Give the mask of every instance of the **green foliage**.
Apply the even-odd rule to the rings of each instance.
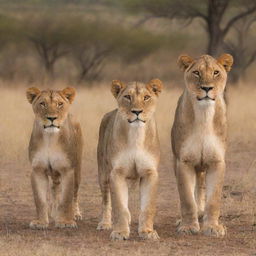
[[[21,35],[19,22],[13,18],[7,16],[1,15],[0,16],[0,47],[5,45],[5,44],[20,40],[20,35]]]
[[[121,36],[116,35],[116,43],[117,45],[115,54],[121,58],[126,62],[128,63],[135,62],[139,61],[146,56],[160,48],[164,43],[164,39],[160,36],[152,35],[151,33],[141,30],[124,30],[119,32]]]
[[[103,0],[12,0],[11,3],[12,4],[21,4],[19,5],[26,4],[42,5],[49,4],[47,5],[62,4],[92,4],[101,3],[105,1]],[[0,0],[0,4],[10,4],[10,1],[8,0]]]
[[[178,18],[184,18],[186,19],[195,16],[195,11],[205,13],[207,12],[207,1],[193,0],[156,0],[158,1],[152,0],[125,0],[121,1],[115,0],[107,0],[109,1],[124,8],[124,9],[134,13],[142,12],[147,13],[153,16],[159,17]]]
[[[164,44],[164,40],[159,36],[152,35],[152,34],[143,30],[132,30],[116,24],[109,24],[104,21],[96,21],[90,22],[77,19],[70,22],[69,29],[69,35],[72,40],[70,43],[71,53],[80,70],[80,76],[79,80],[83,80],[84,78],[89,76],[94,78],[100,72],[100,68],[104,65],[104,61],[108,58],[115,59],[117,58],[126,63],[130,63],[139,61],[150,54],[155,51]]]
[[[30,17],[23,20],[21,28],[24,37],[31,43],[41,62],[48,74],[53,77],[55,63],[61,58],[65,57],[73,60],[79,71],[79,81],[89,77],[94,78],[100,73],[106,59],[119,59],[126,63],[138,62],[161,47],[165,47],[168,41],[166,37],[153,34],[141,29],[131,29],[115,24],[110,23],[104,20],[88,20],[81,17],[77,17],[70,15],[57,15],[47,14],[32,18]],[[0,37],[1,35],[1,26],[0,28]],[[33,18],[33,22],[29,21]]]

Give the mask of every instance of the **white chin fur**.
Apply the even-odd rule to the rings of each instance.
[[[56,127],[47,127],[49,128],[45,128],[44,131],[47,133],[58,133],[60,129]]]
[[[201,106],[205,106],[214,105],[215,103],[215,101],[213,100],[208,99],[204,99],[200,101],[198,101],[198,104]]]
[[[133,127],[142,127],[146,124],[144,122],[140,121],[136,121],[129,124]]]

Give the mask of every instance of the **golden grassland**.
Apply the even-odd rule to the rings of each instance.
[[[78,224],[78,230],[57,230],[52,227],[47,231],[32,231],[28,229],[28,223],[35,216],[35,211],[29,177],[31,171],[27,155],[27,149],[33,121],[33,114],[31,106],[27,101],[25,95],[25,85],[14,88],[1,87],[0,116],[0,209],[0,255],[97,255],[126,255],[132,253],[136,255],[188,255],[249,255],[256,251],[256,231],[253,226],[255,221],[256,195],[256,135],[256,89],[245,85],[228,89],[228,109],[229,139],[227,155],[227,171],[223,194],[222,215],[221,219],[228,228],[228,235],[225,239],[206,238],[202,236],[184,237],[177,237],[174,224],[179,215],[177,190],[172,168],[172,159],[170,149],[170,132],[177,100],[182,90],[167,83],[166,88],[160,97],[156,115],[161,143],[162,158],[159,170],[160,174],[160,186],[158,200],[158,211],[155,222],[156,228],[162,239],[158,242],[141,242],[136,234],[138,211],[138,191],[136,187],[131,189],[130,206],[132,213],[132,226],[131,241],[119,242],[109,242],[109,232],[97,232],[96,228],[100,213],[100,193],[97,180],[96,150],[100,120],[105,113],[115,108],[116,104],[107,84],[85,89],[81,88],[77,89],[77,96],[71,110],[81,122],[85,141],[85,147],[83,161],[83,179],[81,187],[81,204],[84,220]],[[65,84],[58,84],[54,85],[59,88],[64,88]]]
[[[25,91],[26,87],[13,88],[9,89],[5,87],[1,87],[1,121],[2,125],[0,126],[1,142],[0,146],[1,160],[8,161],[8,160],[26,162],[26,148],[32,128],[33,118],[34,118],[31,106],[26,100]],[[101,119],[106,112],[110,111],[116,107],[115,100],[110,91],[108,84],[103,84],[99,86],[86,89],[77,89],[77,95],[73,105],[71,108],[71,112],[76,115],[82,126],[85,139],[85,161],[91,161],[95,162],[95,151],[97,144],[99,123]],[[256,105],[255,100],[256,92],[256,88],[249,87],[239,87],[237,88],[232,88],[228,90],[228,111],[229,139],[230,143],[251,143],[254,139],[254,132],[256,129]],[[156,116],[163,153],[164,152],[169,154],[170,135],[170,131],[178,98],[183,90],[176,87],[172,88],[168,83],[168,89],[165,89],[160,96]],[[56,84],[55,88],[65,88],[65,84]]]

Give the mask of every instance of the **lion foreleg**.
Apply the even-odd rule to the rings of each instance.
[[[125,176],[123,174],[122,170],[118,169],[113,169],[110,175],[111,200],[113,205],[113,230],[111,234],[111,239],[114,240],[125,240],[129,238],[130,230],[129,226],[131,217],[130,218],[130,213],[128,207],[128,188]]]
[[[197,207],[194,195],[196,180],[196,174],[194,166],[189,163],[177,161],[176,172],[176,176],[179,194],[180,198],[181,214],[181,222],[177,228],[177,232],[183,234],[195,234],[199,232],[200,226],[199,228],[198,218]]]
[[[219,225],[220,207],[221,195],[222,191],[222,187],[224,179],[225,167],[225,161],[221,161],[216,163],[211,164],[211,165],[207,171],[206,176],[206,203],[204,219],[203,227],[202,232],[206,235],[220,237],[225,235],[225,227],[220,224]]]
[[[41,168],[34,168],[32,173],[31,176],[31,183],[36,207],[37,215],[37,219],[32,221],[30,224],[30,228],[35,229],[43,229],[47,228],[49,224],[48,215],[48,205],[47,201],[48,183],[48,177],[46,174],[45,170]]]
[[[146,169],[145,174],[141,179],[140,184],[140,202],[141,206],[140,209],[141,211],[139,219],[139,230],[138,228],[139,236],[143,239],[155,239],[153,240],[159,239],[159,237],[157,233],[153,228],[153,223],[156,210],[155,204],[156,204],[157,187],[158,181],[158,175],[157,171],[153,170],[147,170]]]
[[[73,219],[74,215],[73,210],[74,187],[74,173],[72,169],[67,169],[61,172],[61,185],[60,183],[61,188],[60,197],[58,206],[57,215],[55,223],[56,227],[63,228],[73,228],[77,227],[76,223]]]

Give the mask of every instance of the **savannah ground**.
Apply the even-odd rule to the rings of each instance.
[[[256,125],[256,89],[247,85],[231,88],[228,92],[229,141],[226,159],[227,165],[225,184],[223,190],[221,220],[227,227],[228,232],[226,237],[222,239],[205,237],[200,235],[183,237],[176,234],[175,229],[175,223],[179,216],[179,203],[170,148],[170,131],[176,105],[181,89],[168,83],[160,98],[156,115],[161,143],[162,158],[159,170],[160,178],[158,198],[158,209],[155,221],[155,227],[161,237],[160,241],[142,241],[138,238],[137,231],[139,207],[138,187],[135,183],[130,190],[130,201],[129,205],[132,215],[131,236],[128,241],[120,242],[113,242],[109,240],[110,231],[96,231],[97,224],[100,219],[101,205],[101,197],[97,179],[96,148],[100,121],[104,113],[113,109],[116,104],[106,82],[101,85],[85,89],[77,89],[77,96],[71,110],[77,116],[81,123],[85,141],[85,148],[83,157],[82,180],[80,191],[80,198],[83,220],[78,223],[78,229],[70,230],[58,230],[51,225],[47,231],[29,230],[28,225],[35,215],[35,209],[30,182],[31,167],[28,161],[27,148],[32,127],[33,117],[32,109],[25,96],[25,85],[20,85],[18,89],[6,84],[1,86],[0,117],[1,122],[0,131],[1,138],[0,146],[0,256],[14,256],[34,255],[38,256],[93,255],[256,255],[256,229],[255,225],[256,202],[256,139],[255,135]],[[54,85],[59,88],[64,88],[67,84],[61,83]]]

